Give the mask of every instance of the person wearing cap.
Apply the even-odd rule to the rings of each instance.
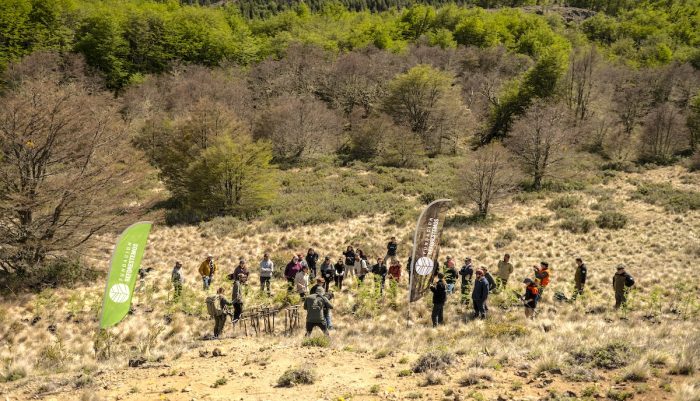
[[[247,279],[247,276],[243,274],[238,274],[235,278],[233,283],[232,292],[232,303],[234,308],[234,312],[232,316],[232,324],[238,322],[242,314],[243,310],[243,288]]]
[[[208,290],[210,286],[213,281],[213,277],[217,269],[216,263],[214,262],[212,254],[208,254],[206,259],[200,264],[199,271],[201,277],[203,282],[203,289]]]
[[[232,278],[234,279],[240,276],[241,275],[245,276],[245,281],[246,283],[250,273],[247,266],[247,264],[245,258],[241,257],[240,259],[239,257],[239,263],[235,269],[234,270]]]
[[[612,282],[615,294],[615,309],[626,306],[627,298],[627,293],[629,289],[634,285],[634,280],[630,274],[626,272],[625,266],[621,264],[616,267],[616,273],[614,274]]]
[[[288,285],[288,292],[290,292],[294,287],[295,282],[295,278],[298,272],[301,271],[302,267],[299,261],[298,256],[294,255],[291,261],[287,265],[285,269],[284,275],[287,281]]]
[[[469,291],[471,286],[471,282],[474,271],[471,258],[466,257],[463,265],[459,272],[461,279],[461,302],[464,304],[468,304],[469,300]]]
[[[583,261],[581,257],[577,257],[575,260],[576,264],[575,279],[575,291],[571,299],[576,299],[577,296],[583,293],[587,277],[587,268]]]
[[[268,252],[264,253],[262,261],[260,263],[260,289],[262,293],[266,287],[268,296],[271,295],[270,284],[271,279],[274,271],[274,263],[270,258]]]
[[[534,318],[535,309],[537,305],[539,290],[536,283],[530,278],[525,278],[522,283],[526,285],[524,296],[522,298],[525,309],[525,314],[526,318]]]
[[[483,266],[479,269],[483,271],[484,277],[488,282],[489,284],[489,292],[495,292],[497,288],[497,284],[495,279],[494,278],[488,270],[487,266]]]
[[[459,274],[455,266],[454,260],[451,256],[447,256],[446,261],[445,279],[446,287],[446,292],[448,295],[453,293],[456,283]]]
[[[321,277],[324,281],[324,288],[325,292],[328,292],[330,283],[334,281],[335,274],[335,270],[331,260],[330,256],[326,256],[320,266],[319,271]]]
[[[319,257],[318,253],[312,248],[309,248],[305,257],[306,264],[307,264],[310,270],[310,277],[313,278],[317,276],[317,265]]]
[[[302,266],[302,270],[298,272],[295,276],[294,282],[296,291],[302,298],[302,299],[306,296],[308,292],[309,282],[309,270],[308,266]]]
[[[446,284],[444,280],[445,275],[442,273],[437,273],[437,281],[429,287],[430,290],[433,294],[433,306],[431,316],[433,327],[436,327],[444,323],[443,311],[447,296]]]
[[[538,302],[540,298],[541,298],[545,288],[547,287],[550,281],[549,265],[548,262],[542,261],[539,267],[533,266],[535,277],[537,281],[539,291],[538,294]]]
[[[489,281],[485,278],[483,270],[480,269],[475,272],[476,277],[472,294],[472,300],[474,312],[474,318],[482,318],[482,319],[486,317],[486,304],[489,292]]]
[[[333,307],[329,300],[325,297],[325,293],[322,287],[318,286],[315,292],[304,298],[304,308],[307,312],[306,323],[306,337],[310,336],[314,327],[319,327],[325,335],[329,336],[328,328],[324,314],[324,310],[328,310],[333,309]]]
[[[180,261],[176,261],[173,269],[171,275],[171,281],[173,286],[174,292],[174,296],[173,298],[175,302],[180,298],[182,290],[182,284],[183,280],[182,273],[181,269],[182,265]]]
[[[498,262],[496,275],[498,279],[498,283],[500,287],[506,287],[508,280],[514,269],[512,263],[510,263],[510,254],[505,254],[502,260]]]

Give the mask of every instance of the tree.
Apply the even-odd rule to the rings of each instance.
[[[667,102],[656,107],[647,115],[642,135],[640,156],[643,161],[649,161],[662,164],[666,164],[672,161],[676,152],[687,148],[687,136],[682,116],[679,109]]]
[[[551,174],[551,169],[563,161],[571,140],[565,121],[566,112],[559,106],[555,104],[549,104],[543,101],[537,101],[530,106],[522,117],[515,121],[511,135],[505,142],[506,146],[520,162],[524,170],[532,179],[532,188],[541,189],[544,178]]]
[[[141,201],[131,193],[139,186],[146,168],[137,151],[130,146],[125,126],[118,117],[116,105],[110,95],[97,90],[84,78],[82,62],[76,57],[61,58],[53,54],[36,53],[10,69],[7,76],[8,88],[1,100],[0,121],[0,266],[5,272],[26,275],[40,267],[47,257],[61,255],[78,250],[95,235],[114,228],[133,215]]]
[[[691,149],[697,150],[700,144],[700,92],[692,98],[689,108],[690,108],[689,113],[687,119],[687,123],[689,135],[689,139]]]
[[[494,142],[477,150],[462,167],[459,177],[459,185],[461,189],[461,195],[464,200],[476,204],[478,215],[482,218],[486,217],[493,202],[511,193],[516,188],[516,183],[509,159],[509,155],[502,145]]]
[[[577,123],[584,121],[589,117],[590,109],[591,97],[595,83],[593,74],[599,57],[594,46],[583,49],[579,48],[574,50],[571,55],[568,72],[564,81],[564,97],[567,105],[575,117],[574,121]]]
[[[247,134],[235,137],[225,136],[218,137],[212,147],[207,148],[187,169],[188,207],[193,210],[202,211],[207,215],[247,215],[258,211],[271,205],[277,194],[276,168],[271,165],[272,155],[270,142],[254,142]]]

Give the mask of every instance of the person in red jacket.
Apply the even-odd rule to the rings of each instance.
[[[394,258],[392,258],[390,263],[389,270],[389,277],[397,282],[400,282],[401,274],[401,265],[398,259]]]
[[[535,266],[533,268],[535,273],[535,277],[537,280],[539,293],[538,296],[538,302],[541,297],[544,290],[548,285],[550,281],[550,275],[548,262],[542,261],[539,267]]]
[[[531,278],[527,278],[522,282],[526,284],[525,293],[522,298],[525,309],[525,314],[526,318],[533,318],[535,313],[535,309],[537,305],[539,290],[537,285]]]

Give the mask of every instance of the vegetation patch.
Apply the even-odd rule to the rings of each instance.
[[[330,340],[328,336],[323,335],[323,336],[306,337],[302,342],[302,347],[315,347],[328,348],[330,345]]]
[[[494,322],[490,321],[485,324],[483,335],[488,338],[505,337],[516,337],[523,336],[528,334],[528,329],[523,325],[518,323],[512,322]]]
[[[627,343],[620,341],[615,341],[603,346],[595,348],[591,350],[578,351],[573,354],[575,362],[579,364],[584,363],[589,363],[596,367],[606,369],[617,369],[625,366],[629,363],[633,353],[632,347]]]
[[[615,230],[624,228],[628,221],[627,216],[622,213],[613,211],[605,211],[599,215],[596,219],[596,223],[599,228],[604,229],[613,229]]]
[[[558,226],[563,229],[571,232],[577,234],[588,233],[593,228],[594,224],[591,220],[585,218],[580,216],[575,216],[564,219]]]
[[[515,225],[518,230],[543,230],[547,225],[551,219],[551,216],[547,215],[538,215],[532,216],[524,220],[520,221]]]
[[[309,369],[305,368],[298,368],[294,369],[289,369],[282,374],[278,379],[277,384],[278,387],[291,387],[302,384],[304,385],[313,384],[316,378],[314,372]]]
[[[570,209],[575,207],[579,205],[580,201],[578,197],[571,195],[564,195],[556,198],[551,201],[547,204],[547,208],[553,211],[556,211],[560,209]]]
[[[472,368],[463,376],[458,380],[459,385],[464,387],[469,386],[476,385],[485,381],[493,381],[493,375],[488,370],[482,369],[478,369]]]
[[[441,350],[433,350],[422,355],[413,365],[412,370],[415,373],[420,373],[438,370],[444,370],[455,361],[455,355],[450,352]]]
[[[682,213],[691,210],[696,210],[700,209],[700,192],[676,189],[671,184],[643,183],[639,183],[636,190],[632,195],[632,199],[639,200],[651,204],[663,207],[668,211],[675,213]]]

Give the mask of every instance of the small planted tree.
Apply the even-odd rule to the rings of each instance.
[[[479,217],[486,217],[490,207],[494,201],[505,196],[514,190],[516,185],[513,172],[510,165],[510,155],[499,143],[492,143],[477,150],[472,157],[463,165],[459,185],[462,190],[461,195],[463,199],[476,205]]]

